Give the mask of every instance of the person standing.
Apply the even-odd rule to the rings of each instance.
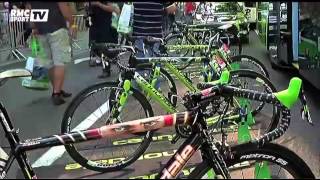
[[[143,1],[141,2],[133,2],[134,9],[133,22],[133,36],[150,36],[159,38],[163,38],[164,31],[163,26],[164,17],[167,13],[172,14],[176,11],[176,7],[174,2],[149,1]],[[147,47],[146,54],[143,52],[138,52],[136,57],[147,57],[154,56],[153,52],[159,50],[160,43],[156,43],[151,47]],[[139,39],[134,42],[134,46],[140,49],[144,49],[143,40]]]
[[[196,9],[196,5],[195,2],[189,1],[191,2],[186,2],[185,5],[185,9],[186,23],[188,24],[192,24],[193,18],[193,14]]]
[[[133,2],[134,11],[133,14],[133,29],[132,36],[140,36],[144,37],[149,36],[159,38],[163,38],[164,34],[164,25],[163,21],[166,14],[171,14],[175,13],[176,9],[175,2],[148,1],[141,2]],[[136,54],[135,53],[136,57],[153,57],[157,55],[153,52],[159,52],[160,42],[153,43],[152,47],[144,45],[143,39],[138,39],[134,41],[134,45],[138,50]],[[149,76],[150,72],[144,71],[139,71],[139,73]],[[155,87],[157,90],[160,86],[160,81],[158,80]],[[139,89],[135,81],[133,81],[133,87]]]
[[[120,9],[115,6],[113,6],[111,2],[105,2],[95,1],[93,2],[89,2],[89,8],[91,19],[92,25],[90,26],[89,33],[89,38],[90,40],[89,45],[90,47],[92,42],[101,43],[117,43],[118,41],[118,36],[117,32],[113,30],[111,25],[112,21],[112,13],[114,12],[118,15],[120,15]],[[92,59],[88,62],[90,66],[95,66],[101,64],[101,60],[97,57],[97,58]],[[95,50],[93,50],[95,55],[99,56],[99,52],[95,52]],[[110,71],[110,68],[105,70]],[[108,72],[103,72],[106,73],[110,73]]]
[[[64,99],[73,95],[63,90],[63,88],[65,77],[65,64],[71,62],[71,48],[70,37],[75,38],[77,27],[74,23],[73,14],[72,10],[68,3],[69,2],[53,2],[33,1],[27,3],[27,9],[49,9],[48,22],[42,22],[30,23],[32,30],[32,35],[36,37],[40,43],[44,51],[45,57],[40,57],[49,63],[45,65],[47,65],[49,70],[49,76],[53,89],[51,98],[54,105],[60,105],[65,103]]]

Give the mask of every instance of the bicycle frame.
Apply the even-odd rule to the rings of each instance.
[[[139,133],[144,132],[158,130],[165,127],[170,127],[181,124],[186,124],[190,125],[196,130],[185,142],[168,162],[159,175],[161,178],[170,177],[176,177],[176,176],[199,148],[210,148],[206,151],[210,156],[207,160],[222,166],[219,168],[213,167],[215,172],[219,173],[225,168],[223,160],[219,160],[220,155],[217,153],[212,153],[212,151],[217,151],[211,139],[206,135],[207,123],[199,109],[178,113],[147,118],[116,124],[102,126],[99,128],[81,131],[77,131],[61,135],[55,135],[20,141],[18,133],[14,128],[7,112],[4,106],[0,103],[0,122],[10,145],[11,151],[5,164],[0,173],[1,178],[5,177],[6,173],[10,168],[16,158],[25,178],[33,179],[37,178],[26,156],[26,152],[33,150],[77,143],[111,137],[118,137],[122,135]],[[297,99],[301,90],[301,80],[296,78],[291,80],[287,91],[291,93],[279,92],[275,94],[263,94],[253,91],[245,91],[236,88],[234,90],[226,88],[224,93],[241,97],[249,96],[253,99],[265,99],[266,102],[277,104],[279,100],[283,105],[282,115],[283,113],[282,121],[279,128],[252,142],[258,146],[263,146],[263,144],[279,137],[288,129],[290,122],[290,111],[288,108],[292,107]],[[194,95],[196,99],[200,98],[203,101],[220,94],[220,86],[216,86],[204,90]],[[90,163],[95,163],[99,165],[97,162],[90,161]],[[306,102],[304,97],[302,102]]]
[[[26,179],[38,179],[26,156],[26,152],[38,149],[48,148],[56,146],[65,145],[101,139],[101,138],[120,136],[126,134],[132,134],[142,132],[157,130],[166,127],[174,126],[177,124],[191,124],[194,120],[194,116],[192,112],[185,112],[153,117],[117,124],[105,126],[98,128],[88,130],[72,132],[67,134],[59,135],[55,135],[26,140],[21,143],[16,131],[15,131],[5,108],[1,103],[0,107],[1,113],[1,124],[5,132],[7,138],[10,144],[11,150],[5,165],[2,169],[0,176],[1,178],[5,178],[6,174],[9,170],[14,160],[17,160],[23,174]],[[195,134],[186,140],[183,145],[168,162],[161,174],[160,172],[161,178],[168,177],[172,172],[172,167],[175,167],[175,172],[179,173],[186,164],[203,143],[199,134]],[[183,158],[183,162],[179,161],[178,157]],[[180,166],[176,166],[178,162]],[[1,146],[0,150],[2,150]]]
[[[177,112],[177,110],[167,98],[161,93],[150,83],[142,76],[137,72],[134,72],[134,75],[129,75],[129,78],[125,74],[125,78],[124,82],[129,79],[130,80],[133,78],[141,89],[145,92],[146,96],[147,95],[156,101],[165,111],[169,113],[173,113]],[[176,76],[191,92],[197,92],[201,91],[197,88],[193,86],[192,82],[190,82],[182,72],[178,70],[175,66],[171,64],[172,58],[161,57],[161,61],[157,60],[153,60],[152,58],[148,58],[150,63],[155,63],[157,62],[162,63],[168,68],[169,72],[170,72]],[[219,116],[215,117],[211,117],[207,119],[206,120],[208,124],[208,125],[212,125],[218,122],[219,120]],[[239,115],[234,115],[227,118],[231,121],[239,118]],[[204,57],[192,57],[197,61],[202,61]],[[125,90],[124,94],[129,94]],[[141,60],[143,59],[147,59],[145,58],[141,58]],[[125,83],[123,83],[123,86],[125,86]],[[128,96],[124,96],[122,97],[126,97]],[[122,102],[124,101],[120,101],[118,102]],[[158,77],[153,77],[156,78]],[[128,88],[123,88],[126,89]],[[126,104],[121,104],[124,105]]]
[[[5,164],[1,169],[0,174],[0,178],[4,178],[9,170],[15,159],[18,163],[25,178],[30,179],[38,179],[26,156],[26,152],[38,149],[54,147],[55,146],[65,145],[83,142],[92,140],[96,140],[108,137],[117,136],[125,134],[132,134],[137,132],[141,132],[150,131],[172,126],[176,124],[182,124],[192,122],[194,116],[191,116],[191,112],[186,112],[167,115],[148,118],[145,119],[132,121],[124,123],[111,125],[89,130],[72,132],[67,134],[59,135],[55,135],[26,140],[21,142],[18,136],[18,132],[14,130],[13,126],[5,108],[1,103],[0,108],[1,112],[0,116],[1,124],[10,145],[11,151],[9,155],[5,154],[8,158]],[[0,151],[3,151],[1,147],[0,146]]]

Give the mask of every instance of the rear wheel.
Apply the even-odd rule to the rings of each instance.
[[[248,116],[247,121],[250,127],[250,137],[260,137],[261,135],[271,131],[276,128],[279,122],[280,116],[277,106],[270,104],[268,104],[258,101],[251,100],[243,98],[234,98],[233,101],[232,106],[229,106],[226,117],[232,117],[236,116],[233,121],[230,122],[230,126],[226,129],[228,134],[228,144],[235,144],[239,143],[239,133],[238,135],[239,124],[235,122],[239,115],[239,108],[242,107],[247,106],[248,110],[250,113]],[[230,85],[241,88],[253,90],[260,92],[269,93],[273,93],[277,91],[273,84],[264,76],[251,70],[238,70],[236,71],[230,71],[231,80]],[[216,99],[210,103],[208,105],[205,109],[205,111],[210,112],[222,112],[224,107],[229,103],[222,97]],[[183,137],[188,137],[191,133],[188,126],[182,125],[178,125],[176,128],[178,133]],[[217,129],[219,124],[215,123],[208,123],[212,121],[207,121],[210,128],[214,130],[214,133],[218,136],[215,138],[220,138],[220,133]],[[219,117],[220,116],[215,114],[210,119]]]
[[[120,113],[116,113],[119,111],[112,111],[120,108],[116,108],[123,90],[124,89],[118,87],[118,83],[112,83],[104,82],[92,86],[85,89],[76,96],[68,107],[64,115],[61,130],[62,133],[68,133],[80,130],[85,130],[99,127],[110,124],[129,121],[153,116],[153,112],[150,105],[143,95],[136,90],[132,89],[129,94],[127,101],[121,108]],[[130,134],[119,137],[111,138],[106,138],[98,140],[90,141],[69,145],[65,145],[66,150],[73,159],[85,168],[96,171],[104,172],[117,171],[129,165],[137,160],[145,151],[151,142],[153,133],[149,131],[149,132],[138,134]],[[131,144],[128,140],[133,138],[140,143]]]
[[[165,38],[165,43],[166,47],[169,47],[168,51],[167,49],[167,53],[169,56],[176,57],[186,57],[189,52],[189,50],[187,49],[174,49],[170,50],[170,46],[184,45],[188,45],[190,44],[187,38],[181,34],[171,34]]]
[[[269,78],[269,74],[266,68],[263,63],[262,63],[257,59],[251,56],[245,55],[236,55],[238,56],[234,56],[230,57],[230,61],[231,69],[234,70],[243,69],[247,69],[252,70],[265,76],[268,78]]]
[[[225,159],[228,168],[232,179],[293,179],[314,179],[315,177],[311,170],[303,160],[298,156],[294,153],[288,149],[279,145],[271,143],[259,148],[252,144],[244,144],[233,147],[231,149],[233,156],[231,159]],[[214,173],[212,173],[211,168],[208,162],[204,161],[193,170],[188,178],[193,179],[208,179],[214,178]]]
[[[238,103],[247,104],[250,109],[251,114],[254,118],[256,128],[259,132],[259,134],[263,134],[268,132],[276,128],[279,122],[280,116],[280,112],[277,106],[271,104],[267,104],[263,102],[245,99],[243,98],[236,98]],[[277,92],[277,90],[270,80],[261,74],[258,73],[251,70],[239,70],[235,71],[230,71],[231,79],[230,85],[241,88],[246,89],[254,90],[260,92],[268,93],[272,93]],[[237,105],[234,101],[234,106],[237,107]]]

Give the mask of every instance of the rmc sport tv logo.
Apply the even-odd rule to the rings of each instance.
[[[16,22],[14,21],[23,22],[47,22],[48,20],[48,16],[49,10],[47,9],[34,9],[30,10],[16,9],[12,9],[10,13],[10,22]]]

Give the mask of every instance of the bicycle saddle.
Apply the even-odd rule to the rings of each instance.
[[[31,72],[25,69],[11,69],[0,73],[0,86],[4,84],[4,82],[10,78],[26,77],[30,77],[32,76]]]
[[[120,47],[120,45],[113,43],[92,43],[91,48],[92,49],[99,50],[103,50],[107,49],[111,47]]]
[[[91,45],[91,49],[97,51],[99,55],[100,54],[103,54],[109,58],[111,58],[111,59],[116,57],[119,53],[119,52],[111,50],[111,51],[108,49],[113,48],[119,48],[120,46],[120,45],[112,43],[94,43]]]
[[[144,44],[148,44],[153,45],[155,43],[163,43],[163,39],[155,37],[149,36],[132,36],[128,38],[130,39],[129,40],[133,42],[136,40],[142,39],[144,43]]]

